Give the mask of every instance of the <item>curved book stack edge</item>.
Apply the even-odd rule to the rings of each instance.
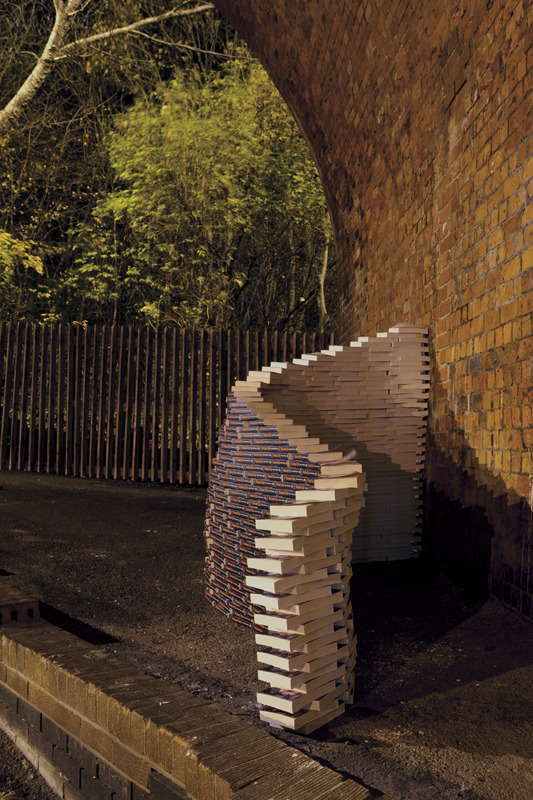
[[[400,324],[375,337],[362,337],[344,348],[339,346],[286,363],[274,363],[236,383],[228,400],[228,413],[211,476],[206,523],[206,594],[213,604],[234,620],[255,626],[260,678],[268,687],[258,694],[261,718],[274,727],[283,727],[307,734],[339,715],[353,698],[356,638],[349,594],[352,561],[394,560],[413,557],[419,550],[421,516],[420,485],[424,457],[429,369],[426,329]]]

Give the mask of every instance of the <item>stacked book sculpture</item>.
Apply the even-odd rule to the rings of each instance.
[[[228,412],[211,475],[206,522],[206,596],[230,618],[255,627],[260,678],[267,686],[258,696],[261,718],[273,726],[309,733],[340,714],[353,697],[356,639],[349,593],[352,560],[390,560],[412,557],[419,550],[420,476],[423,465],[428,384],[427,330],[415,326],[399,325],[375,337],[363,337],[346,347],[336,347],[286,363],[274,363],[236,383],[228,400]]]

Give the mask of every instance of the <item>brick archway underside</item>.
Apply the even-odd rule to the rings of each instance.
[[[533,288],[531,198],[532,182],[530,89],[533,59],[526,36],[533,22],[533,10],[522,0],[437,0],[433,3],[319,0],[215,0],[215,4],[248,42],[274,80],[302,128],[321,173],[336,232],[339,261],[338,332],[343,343],[362,333],[370,335],[401,321],[430,327],[432,382],[426,478],[426,546],[437,557],[463,566],[485,583],[490,568],[492,592],[530,618],[532,613],[530,473],[533,442],[531,381]]]

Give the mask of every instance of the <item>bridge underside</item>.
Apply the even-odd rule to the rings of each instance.
[[[530,492],[531,450],[533,443],[531,382],[533,286],[531,235],[531,107],[528,99],[531,83],[532,60],[527,35],[533,21],[533,9],[516,0],[442,0],[429,4],[317,0],[309,3],[277,0],[216,0],[216,4],[259,56],[302,127],[321,174],[335,229],[339,260],[338,309],[340,342],[404,321],[430,328],[431,386],[425,498],[426,521],[425,550],[487,586],[504,601],[531,619],[533,590]]]

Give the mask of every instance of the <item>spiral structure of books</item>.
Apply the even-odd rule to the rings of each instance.
[[[427,329],[402,324],[374,337],[362,337],[345,347],[338,346],[285,363],[274,363],[236,383],[228,399],[228,413],[211,473],[206,520],[206,595],[213,605],[234,620],[255,627],[260,679],[267,686],[258,695],[261,718],[270,724],[307,734],[341,714],[353,698],[356,643],[350,593],[353,561],[399,560],[416,556],[420,545],[420,484],[424,458],[429,368]]]

